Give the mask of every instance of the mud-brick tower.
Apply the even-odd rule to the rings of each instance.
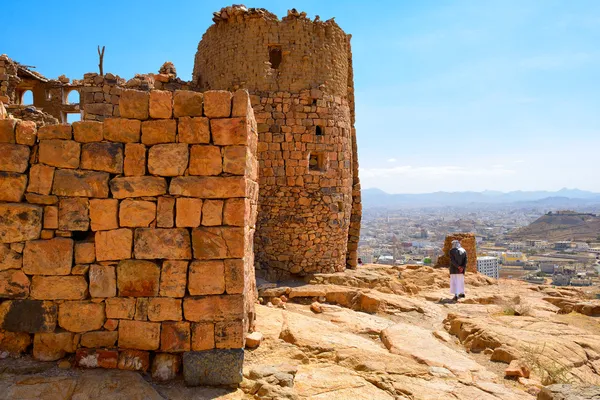
[[[232,6],[215,13],[214,24],[207,30],[199,44],[195,60],[193,80],[202,90],[244,88],[250,92],[259,129],[260,194],[255,246],[257,273],[270,278],[279,278],[294,274],[302,275],[311,273],[340,271],[356,265],[361,213],[356,142],[352,63],[350,37],[333,21],[310,20],[302,13],[292,10],[282,19],[263,9],[248,9],[243,6]]]

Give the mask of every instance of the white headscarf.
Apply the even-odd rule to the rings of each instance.
[[[452,248],[456,248],[457,249],[461,248],[461,245],[459,240],[453,240],[452,243]]]

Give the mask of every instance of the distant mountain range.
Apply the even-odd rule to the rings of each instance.
[[[515,203],[531,203],[531,205],[554,207],[572,206],[594,204],[600,204],[600,193],[589,192],[577,189],[570,189],[564,188],[558,191],[522,191],[504,192],[494,191],[472,192],[439,192],[420,194],[390,194],[376,188],[362,189],[362,198],[363,206],[368,207],[422,207],[445,206],[465,206],[471,204],[498,204],[496,205]]]
[[[600,234],[600,217],[590,214],[584,214],[567,211],[562,211],[559,213],[555,212],[551,214],[549,213],[542,216],[527,226],[519,229],[511,235],[511,239],[536,239],[556,241],[561,240],[574,240],[579,241],[596,240]]]

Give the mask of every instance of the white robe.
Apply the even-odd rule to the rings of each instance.
[[[451,274],[450,277],[450,290],[451,294],[457,295],[459,294],[463,294],[465,290],[464,279],[464,274]]]

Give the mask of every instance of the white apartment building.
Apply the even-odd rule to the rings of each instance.
[[[484,256],[477,258],[477,270],[481,273],[492,278],[498,279],[500,270],[499,261],[497,257]]]

